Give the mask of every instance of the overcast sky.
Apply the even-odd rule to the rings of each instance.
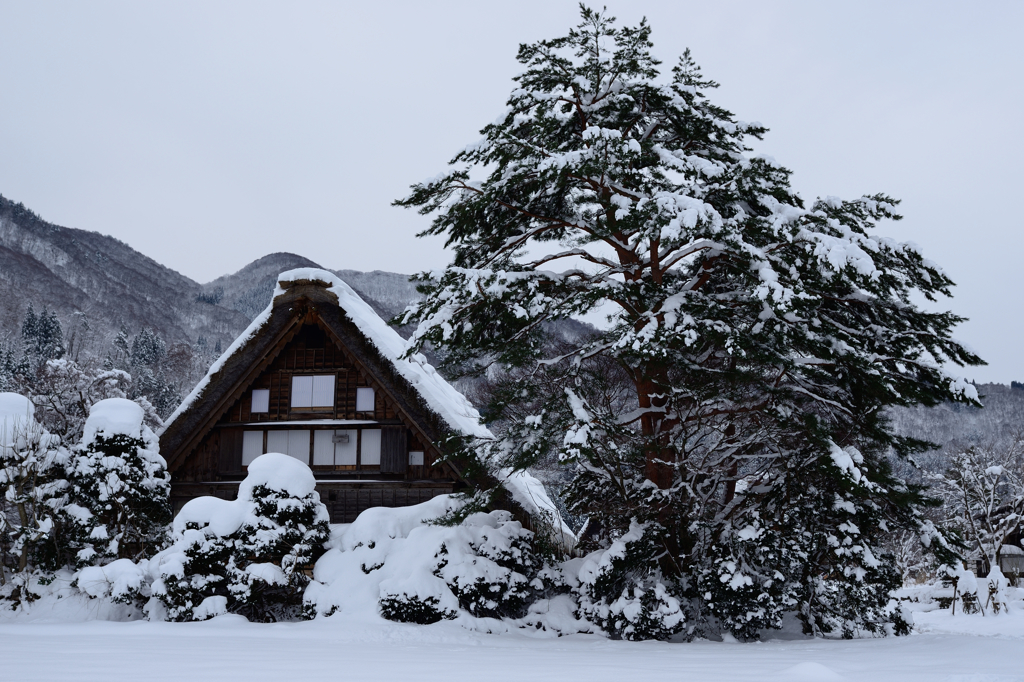
[[[478,130],[501,113],[519,65],[514,59],[518,44],[561,35],[579,19],[576,2],[208,2],[0,2],[0,194],[25,204],[53,223],[107,233],[202,283],[275,251],[294,251],[327,267],[406,272],[443,267],[448,260],[440,241],[413,238],[428,219],[390,205],[410,184],[438,174],[453,153],[478,137]],[[942,304],[972,319],[957,332],[991,364],[965,374],[980,381],[1024,380],[1022,230],[1024,63],[1024,2],[693,2],[686,0],[608,2],[622,24],[649,17],[656,53],[669,66],[687,46],[707,75],[723,85],[712,98],[742,119],[763,122],[771,131],[758,148],[793,170],[795,187],[807,200],[819,195],[855,196],[882,191],[903,199],[904,222],[884,225],[880,233],[917,243],[958,282],[955,298]]]

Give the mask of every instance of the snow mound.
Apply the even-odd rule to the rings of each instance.
[[[174,519],[173,524],[173,531],[176,536],[182,536],[190,526],[201,528],[209,527],[212,532],[220,537],[225,537],[234,533],[240,528],[244,520],[252,512],[246,504],[240,504],[238,500],[230,501],[208,496],[193,498],[185,504]]]
[[[314,579],[304,593],[308,610],[317,615],[337,614],[344,619],[379,621],[382,617],[397,621],[430,623],[447,618],[474,630],[501,631],[526,627],[543,633],[578,632],[590,626],[573,618],[570,597],[552,591],[569,591],[558,570],[547,566],[530,551],[531,533],[504,511],[471,514],[457,525],[435,523],[460,508],[462,502],[453,496],[440,496],[421,504],[403,508],[373,508],[362,512],[353,523],[337,531],[327,553],[315,564]]]
[[[93,443],[97,436],[111,437],[115,435],[126,435],[133,438],[143,438],[144,412],[141,406],[131,400],[120,398],[110,398],[98,402],[90,408],[88,417],[85,423],[83,435],[83,445]]]
[[[34,420],[34,404],[26,397],[15,393],[5,392],[0,394],[0,421],[12,424],[22,421]]]
[[[286,493],[292,496],[301,498],[315,491],[316,481],[309,467],[295,458],[281,453],[267,453],[256,458],[248,467],[246,477],[239,487],[239,499],[252,499],[252,490],[259,485]]]
[[[77,575],[78,588],[91,597],[96,598],[108,597],[116,602],[128,600],[132,595],[140,592],[146,582],[146,561],[139,565],[129,559],[118,559],[104,566],[88,567],[81,569]]]
[[[839,681],[847,679],[828,667],[816,662],[803,662],[781,671],[778,677],[781,679],[805,682],[828,682]]]
[[[60,437],[48,433],[44,427],[35,420],[33,403],[26,397],[15,393],[5,392],[0,394],[0,454],[9,449],[22,449],[29,447],[29,443],[38,438],[40,447],[45,448],[59,447],[60,443]]]

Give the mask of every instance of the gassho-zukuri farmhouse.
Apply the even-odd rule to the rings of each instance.
[[[271,304],[230,346],[168,420],[160,436],[160,448],[172,477],[172,501],[176,513],[189,499],[209,495],[233,500],[250,462],[268,451],[287,454],[310,466],[333,523],[348,523],[367,508],[406,506],[500,479],[508,493],[494,504],[509,509],[527,527],[555,532],[571,542],[571,536],[539,481],[529,475],[495,469],[474,476],[490,480],[469,480],[457,460],[441,458],[449,437],[492,438],[475,408],[419,355],[405,359],[406,341],[345,283],[329,271],[300,269],[281,273]]]

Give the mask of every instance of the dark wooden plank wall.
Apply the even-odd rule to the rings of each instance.
[[[407,429],[403,426],[383,426],[381,437],[381,450],[380,473],[385,474],[406,474],[408,467],[408,446]]]
[[[372,507],[398,507],[415,505],[429,500],[437,496],[453,492],[453,485],[413,485],[396,482],[392,483],[372,483],[353,485],[349,484],[335,485],[328,483],[318,485],[317,490],[322,501],[328,509],[332,523],[351,523],[363,511]],[[171,501],[175,515],[186,502],[200,496],[212,496],[227,500],[237,499],[238,484],[227,483],[218,485],[186,484],[177,483],[172,486]]]
[[[238,402],[230,408],[220,423],[243,423],[317,419],[321,418],[389,420],[397,419],[397,413],[379,391],[375,395],[374,412],[356,412],[356,390],[360,387],[371,387],[370,383],[348,360],[342,350],[326,339],[326,335],[315,327],[316,335],[308,324],[288,345],[269,367],[253,384],[251,388],[269,390],[269,412],[251,414],[251,390],[247,390]],[[335,374],[335,405],[331,408],[291,408],[291,382],[293,375]],[[310,343],[321,347],[309,347]]]
[[[415,505],[426,501],[438,495],[452,493],[452,487],[407,487],[399,485],[389,486],[383,484],[378,486],[332,488],[324,486],[321,492],[321,499],[329,509],[332,523],[350,523],[364,510],[373,507],[398,507]]]
[[[356,388],[371,386],[369,382],[346,357],[343,351],[328,340],[325,333],[317,327],[305,325],[254,383],[252,388],[270,389],[269,413],[251,414],[251,389],[245,391],[201,442],[196,451],[175,474],[175,480],[185,482],[212,481],[236,479],[244,474],[241,464],[243,423],[271,424],[320,419],[363,419],[383,422],[381,468],[366,468],[362,473],[388,473],[403,474],[406,480],[451,481],[450,474],[435,463],[431,450],[417,434],[395,424],[400,418],[380,390],[375,393],[375,409],[373,413],[355,413]],[[335,406],[331,408],[305,408],[293,411],[290,407],[291,376],[335,373]],[[424,466],[408,466],[409,450],[425,451]],[[324,473],[317,466],[317,475]]]

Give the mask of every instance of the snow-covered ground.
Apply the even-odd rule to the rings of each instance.
[[[45,613],[11,622],[8,614],[0,615],[0,679],[7,681],[52,680],[70,681],[263,680],[278,682],[296,679],[384,680],[426,682],[434,680],[559,680],[645,680],[784,680],[805,681],[821,680],[995,682],[1024,679],[1024,610],[1019,602],[1016,612],[998,616],[950,616],[948,610],[917,614],[918,632],[909,637],[844,641],[778,640],[755,644],[624,642],[588,635],[549,638],[517,633],[497,635],[468,631],[453,621],[424,626],[398,624],[376,619],[355,620],[336,617],[301,623],[259,625],[231,615],[200,623],[109,622],[47,623]],[[80,618],[94,617],[83,602]]]

